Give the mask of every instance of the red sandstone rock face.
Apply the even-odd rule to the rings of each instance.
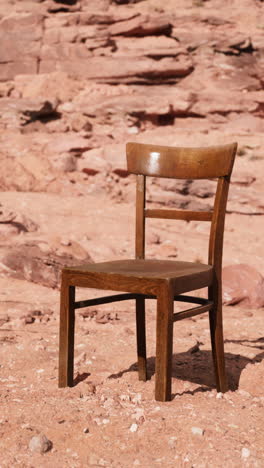
[[[194,466],[263,466],[263,304],[264,246],[263,241],[264,113],[263,2],[256,0],[166,0],[25,0],[1,0],[0,5],[0,251],[0,379],[2,404],[0,419],[1,447],[1,466],[117,467]],[[147,337],[149,381],[145,383],[137,380],[134,310],[132,301],[76,311],[75,387],[63,390],[57,388],[60,267],[66,264],[134,257],[134,217],[135,179],[126,172],[125,145],[127,141],[166,145],[199,146],[238,142],[238,153],[231,182],[226,221],[223,266],[224,314],[225,352],[230,393],[216,395],[207,314],[175,325],[173,367],[173,401],[165,405],[154,402],[155,338],[155,303],[149,300],[147,310]],[[208,223],[147,220],[146,257],[207,262]],[[208,210],[213,206],[215,181],[178,181],[153,178],[147,182],[147,206]],[[99,295],[98,291],[77,290],[79,300]]]

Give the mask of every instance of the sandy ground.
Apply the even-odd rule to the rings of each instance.
[[[247,467],[263,467],[263,409],[264,399],[262,390],[263,374],[263,311],[238,307],[224,307],[224,318],[226,363],[230,389],[224,396],[215,391],[207,314],[177,323],[174,332],[173,378],[173,401],[160,404],[154,400],[155,323],[155,301],[149,301],[147,311],[147,332],[149,380],[145,383],[138,381],[136,366],[136,347],[134,305],[131,301],[93,308],[86,318],[81,315],[89,309],[77,310],[75,385],[72,389],[57,389],[58,357],[58,313],[59,291],[22,280],[8,279],[2,274],[0,295],[2,324],[0,330],[1,362],[1,467],[22,466],[28,467],[143,466],[209,467],[214,466]],[[97,251],[93,250],[94,260],[101,260],[102,253],[111,258],[124,258],[133,254],[133,215],[127,203],[110,204],[108,199],[97,201],[97,209],[106,228],[103,232],[88,214],[95,200],[92,194],[82,198],[82,203],[76,206],[76,197],[65,197],[63,207],[54,202],[56,195],[20,193],[17,207],[26,207],[27,215],[40,225],[40,231],[55,236],[63,231],[65,238],[74,237],[79,241],[85,237],[87,243],[96,238]],[[186,222],[173,229],[166,224],[150,229],[152,235],[164,236],[181,250],[182,258],[193,260],[205,240],[206,232],[196,228],[196,249],[189,249],[182,239],[188,237],[192,246],[191,228]],[[225,264],[231,251],[239,263],[243,256],[241,246],[237,241],[235,225],[242,227],[248,216],[227,215]],[[32,453],[29,447],[31,438],[43,433],[52,443],[52,449],[44,454]],[[99,295],[99,291],[81,290],[77,296],[81,298]],[[260,227],[260,217],[251,217],[251,229],[256,232]],[[160,245],[150,243],[150,254],[159,254]],[[17,193],[2,194],[10,204]],[[243,243],[244,251],[250,256],[251,244]],[[45,200],[45,206],[40,212],[37,207]],[[260,240],[255,245],[256,251],[262,248]],[[116,239],[118,233],[120,241],[117,250]]]

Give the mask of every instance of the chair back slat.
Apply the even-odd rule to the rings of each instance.
[[[145,218],[175,219],[189,221],[211,221],[209,245],[208,263],[215,266],[216,275],[220,277],[221,273],[225,215],[230,178],[238,144],[234,143],[228,145],[203,148],[172,148],[164,146],[148,145],[136,143],[127,143],[127,152],[128,171],[137,174],[136,217],[136,240],[135,245],[136,259],[145,259]],[[159,209],[146,209],[146,176],[167,177],[178,179],[200,179],[217,178],[218,180],[213,211],[198,211]]]
[[[231,173],[233,165],[236,147],[236,143],[220,146],[213,146],[205,148],[189,148],[179,147],[175,148],[164,146],[152,145],[136,143],[127,143],[126,149],[127,153],[127,163],[128,171],[135,174],[143,174],[147,176],[152,176],[181,179],[199,179],[216,178],[221,176],[225,176]]]
[[[185,210],[178,210],[156,209],[145,209],[144,212],[146,218],[154,218],[167,219],[192,221],[212,221],[213,212],[206,211],[200,212]]]

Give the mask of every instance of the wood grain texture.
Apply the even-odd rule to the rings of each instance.
[[[171,383],[172,361],[173,333],[173,289],[171,286],[170,282],[163,282],[161,285],[157,299],[157,309],[156,332],[156,358],[155,369],[156,373],[155,396],[156,401],[167,401],[171,400]]]
[[[145,207],[145,200],[146,182],[146,178],[142,175],[137,175],[136,196],[136,224],[135,247],[135,253],[136,259],[143,259],[145,256],[145,215],[144,211]]]
[[[228,175],[231,173],[234,161],[237,145],[236,143],[220,146],[214,146],[202,148],[174,147],[163,146],[135,143],[129,142],[126,146],[128,171],[135,174],[143,174],[147,176],[152,176],[181,179],[200,179],[215,178]]]
[[[221,279],[219,283],[217,277],[212,285],[209,289],[209,296],[213,301],[213,306],[209,313],[210,332],[211,340],[212,351],[215,373],[217,391],[223,393],[228,390],[228,386],[225,368],[224,342],[223,333],[222,306],[222,300]]]
[[[187,318],[194,316],[199,315],[202,313],[204,313],[212,309],[213,305],[213,304],[212,300],[210,304],[206,304],[198,307],[189,309],[181,312],[175,313],[173,316],[173,322],[174,322]]]
[[[145,312],[145,301],[144,297],[138,297],[136,300],[136,324],[137,344],[138,366],[138,370],[139,380],[146,381],[147,379],[147,371],[146,348],[146,335]]]
[[[157,209],[145,209],[145,217],[148,218],[172,219],[174,220],[197,221],[212,221],[213,212],[203,211],[205,212],[200,212],[184,210],[177,210]]]
[[[174,294],[181,294],[188,291],[210,286],[213,278],[213,266],[197,263],[166,260],[138,259],[136,260],[121,260],[110,262],[105,262],[94,264],[90,264],[67,268],[63,270],[68,279],[69,284],[82,287],[131,292],[134,293],[152,295],[156,296],[158,291],[160,282],[171,278],[174,289]]]
[[[75,318],[74,311],[75,291],[75,287],[69,285],[64,275],[62,275],[61,289],[60,320],[59,349],[59,387],[73,386],[73,384],[74,349],[74,332]]]

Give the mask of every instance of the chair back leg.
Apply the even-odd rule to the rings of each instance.
[[[222,309],[222,298],[220,293],[218,293],[216,286],[212,286],[209,290],[209,298],[214,301],[214,306],[209,313],[210,330],[211,338],[212,351],[215,373],[217,391],[223,393],[228,390],[225,367],[224,345],[223,336]]]
[[[59,387],[73,386],[73,377],[74,355],[74,336],[75,314],[74,306],[75,298],[75,286],[69,286],[66,281],[62,278],[61,289],[60,322],[59,351]]]
[[[156,374],[155,393],[155,399],[158,401],[167,401],[171,400],[171,383],[172,361],[173,330],[173,311],[174,297],[172,289],[168,283],[166,283],[161,285],[161,287],[157,297],[157,311],[156,334],[156,359],[155,370]]]
[[[146,381],[147,379],[147,374],[146,351],[146,335],[145,312],[145,300],[142,296],[136,299],[136,321],[137,343],[138,367],[139,380]]]

